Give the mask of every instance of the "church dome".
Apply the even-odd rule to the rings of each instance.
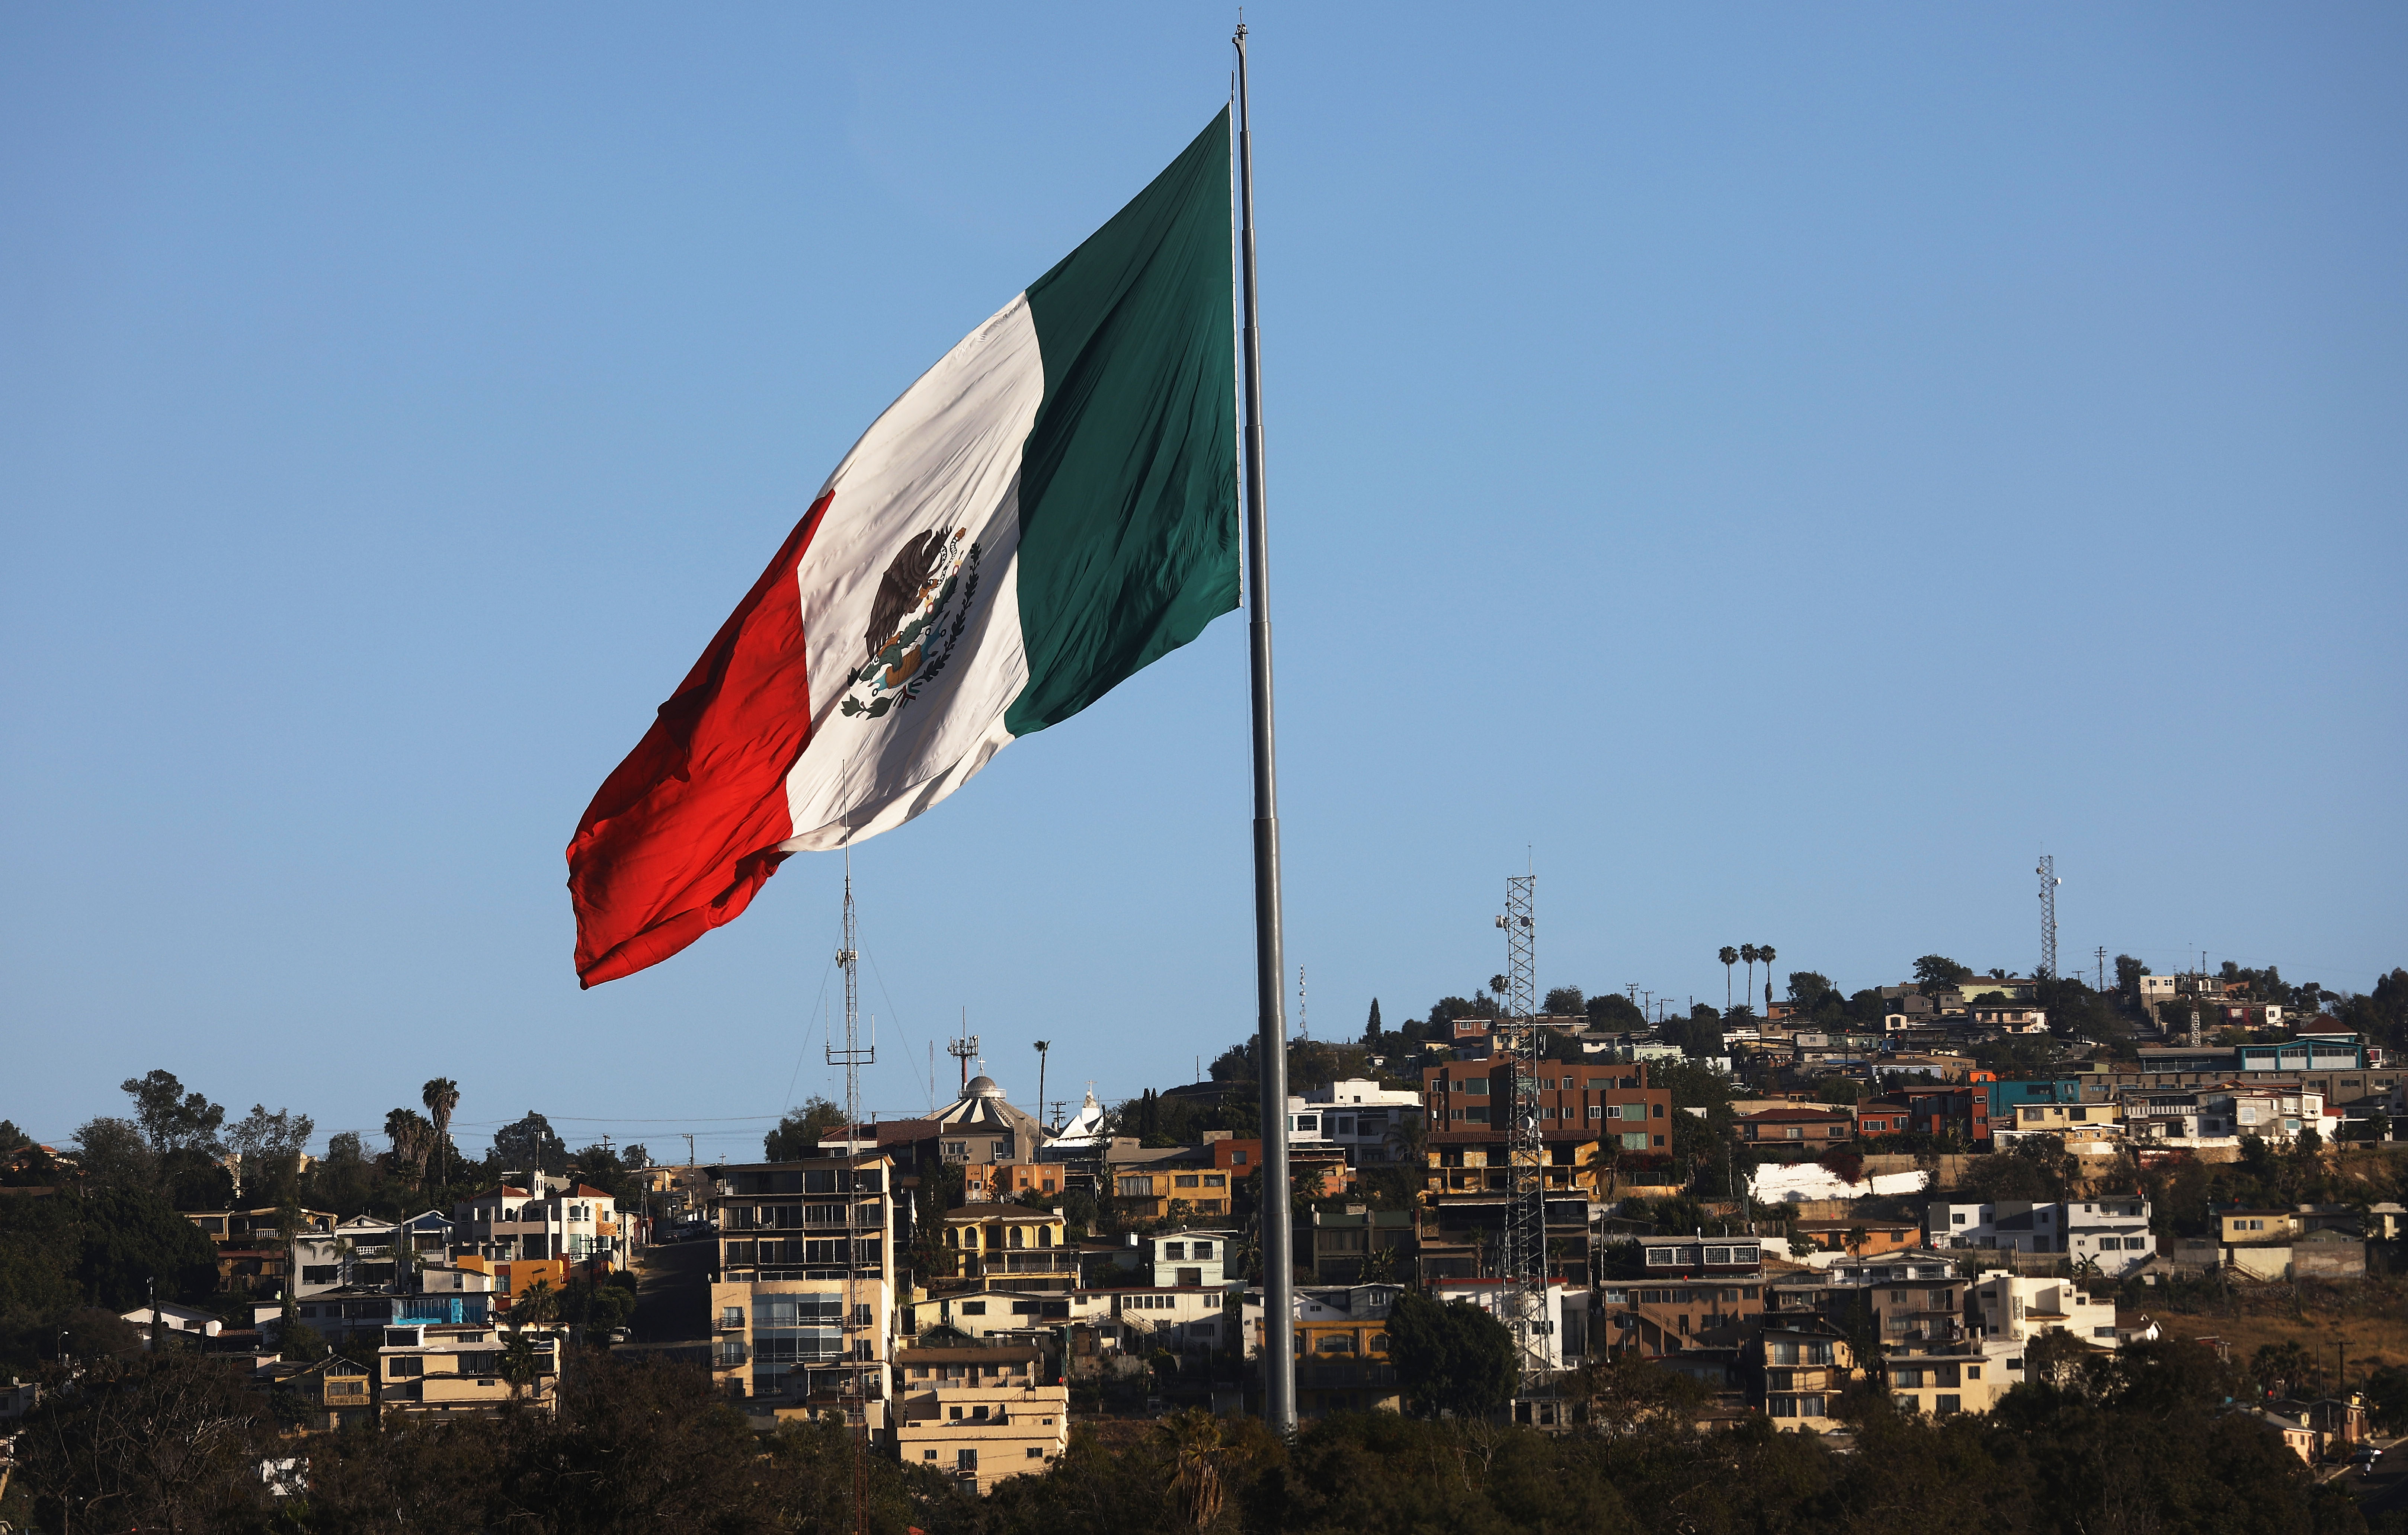
[[[1002,1097],[1002,1091],[991,1078],[982,1074],[970,1080],[967,1088],[967,1096],[985,1097]]]

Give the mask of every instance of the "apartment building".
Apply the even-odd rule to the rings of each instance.
[[[1944,1418],[1957,1413],[1986,1413],[2007,1391],[2023,1381],[2022,1344],[1965,1339],[1954,1341],[1898,1344],[1887,1349],[1882,1361],[1883,1379],[1900,1412]]]
[[[1834,1326],[1816,1318],[1773,1324],[1770,1322],[1742,1343],[1742,1367],[1752,1401],[1779,1431],[1828,1432],[1842,1425],[1835,1415],[1839,1397],[1851,1376],[1855,1363],[1853,1348]]]
[[[1059,1209],[1041,1210],[1017,1204],[974,1203],[947,1212],[941,1216],[942,1246],[950,1279],[975,1282],[981,1288],[1000,1287],[1026,1290],[1068,1290],[1077,1286],[1080,1270],[1078,1253],[1067,1243],[1065,1218]]]
[[[386,1328],[379,1352],[378,1410],[384,1418],[494,1413],[512,1399],[548,1413],[554,1407],[557,1364],[555,1341],[548,1337],[517,1338],[484,1325],[426,1324]],[[527,1349],[523,1378],[514,1381],[508,1355],[514,1341]]]
[[[1855,1134],[1853,1111],[1845,1107],[1797,1104],[1739,1115],[1735,1122],[1739,1137],[1743,1142],[1785,1156],[1812,1158],[1832,1146],[1847,1143]]]
[[[2060,1253],[2066,1251],[2062,1207],[2054,1202],[2001,1201],[1992,1204],[1935,1199],[1925,1206],[1926,1242],[1932,1248],[1997,1248],[2030,1254]]]
[[[1971,1282],[1953,1263],[1935,1255],[1909,1251],[1837,1263],[1827,1270],[1786,1273],[1772,1280],[1766,1290],[1769,1320],[1783,1321],[1816,1314],[1853,1336],[1870,1335],[1885,1347],[1955,1342],[1968,1337],[1963,1320]]]
[[[731,1395],[832,1410],[857,1392],[873,1432],[883,1428],[895,1308],[894,1202],[889,1158],[875,1152],[795,1162],[718,1165],[710,1169],[719,1253],[708,1297],[714,1335],[713,1380]],[[1045,1222],[1045,1213],[1010,1207],[1031,1222]],[[848,1210],[857,1237],[848,1252]]]
[[[1534,1072],[1540,1129],[1547,1137],[1603,1137],[1616,1152],[1665,1151],[1670,1147],[1670,1089],[1650,1085],[1652,1066],[1647,1062],[1612,1063],[1541,1063]],[[1437,1133],[1506,1133],[1512,1101],[1514,1062],[1509,1057],[1491,1057],[1427,1066],[1423,1069],[1423,1101],[1427,1130]]]
[[[415,1266],[427,1262],[442,1263],[449,1257],[452,1222],[431,1209],[400,1223],[364,1215],[340,1222],[330,1232],[305,1234],[292,1243],[295,1275],[294,1292],[297,1298],[344,1286],[384,1286],[405,1282]]]
[[[935,1467],[982,1497],[1006,1477],[1041,1471],[1067,1450],[1069,1419],[1068,1387],[1051,1383],[1042,1352],[1030,1346],[910,1348],[897,1354],[893,1442],[903,1463]]]
[[[280,1296],[291,1282],[293,1241],[301,1237],[332,1232],[337,1218],[330,1212],[302,1210],[296,1230],[285,1232],[282,1213],[272,1208],[184,1212],[186,1217],[211,1241],[216,1255],[220,1290],[265,1297]]]
[[[1605,1278],[1597,1288],[1598,1310],[1592,1346],[1612,1355],[1633,1353],[1659,1358],[1711,1342],[1736,1342],[1723,1331],[1735,1326],[1742,1329],[1765,1314],[1766,1304],[1763,1245],[1756,1238],[1638,1237],[1639,1275]]]
[[[614,1197],[599,1189],[537,1173],[523,1184],[503,1182],[458,1203],[452,1213],[452,1241],[456,1251],[499,1261],[560,1257],[577,1261],[601,1260],[612,1266],[624,1266],[628,1240],[616,1212]]]
[[[1431,1130],[1425,1137],[1425,1186],[1415,1259],[1424,1283],[1479,1276],[1491,1267],[1483,1255],[1493,1252],[1503,1238],[1515,1178],[1505,1127],[1483,1126],[1478,1130]],[[1591,1259],[1590,1205],[1602,1198],[1601,1184],[1612,1167],[1601,1137],[1573,1122],[1572,1126],[1542,1133],[1541,1164],[1529,1170],[1541,1181],[1545,1243],[1550,1275],[1567,1284],[1585,1283]]]

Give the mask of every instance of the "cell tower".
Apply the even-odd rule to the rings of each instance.
[[[1500,1284],[1499,1318],[1512,1332],[1522,1357],[1524,1380],[1537,1384],[1548,1376],[1545,1338],[1554,1328],[1546,1305],[1547,1266],[1543,1207],[1545,1151],[1540,1126],[1537,1069],[1542,1057],[1541,1032],[1535,1020],[1535,875],[1509,878],[1507,911],[1495,921],[1507,938],[1506,994],[1498,999],[1510,1026],[1500,1030],[1512,1085],[1508,1152],[1509,1183],[1505,1241],[1498,1275]]]
[[[966,1097],[970,1061],[978,1056],[980,1052],[980,1037],[967,1035],[947,1042],[946,1053],[956,1059],[959,1066],[962,1096]]]
[[[844,1046],[839,1050],[831,1041],[825,1049],[826,1063],[845,1068],[844,1182],[846,1231],[843,1339],[846,1362],[839,1375],[839,1403],[853,1444],[853,1479],[857,1528],[867,1498],[866,1405],[870,1397],[866,1367],[853,1362],[877,1353],[874,1343],[854,1343],[853,1333],[863,1330],[876,1336],[877,1320],[867,1316],[859,1293],[864,1233],[858,1184],[861,1067],[875,1062],[874,1043],[863,1048],[859,1034],[856,915],[850,873],[850,850],[848,838],[843,898],[841,945],[835,957],[844,975]]]
[[[2054,873],[2054,856],[2042,854],[2035,871],[2040,881],[2039,897],[2042,905],[2040,977],[2055,978],[2057,968],[2057,929],[2056,909],[2056,891],[2061,882]]]

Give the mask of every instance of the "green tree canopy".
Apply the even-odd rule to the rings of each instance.
[[[1974,971],[1971,968],[1947,957],[1936,954],[1927,954],[1914,961],[1914,973],[1917,986],[1928,992],[1949,988],[1973,977]]]
[[[1503,1323],[1466,1300],[1441,1304],[1410,1289],[1398,1294],[1388,1315],[1390,1356],[1399,1381],[1415,1410],[1428,1416],[1443,1413],[1461,1417],[1481,1416],[1505,1404],[1518,1381],[1519,1368],[1512,1339]]]
[[[511,1169],[558,1174],[566,1169],[566,1146],[541,1113],[531,1109],[522,1119],[506,1126],[495,1132],[488,1160],[495,1171]],[[432,1122],[426,1122],[431,1138]]]
[[[186,1149],[213,1154],[219,1148],[217,1134],[223,1122],[225,1111],[197,1091],[187,1092],[174,1073],[155,1069],[141,1079],[127,1079],[120,1088],[136,1099],[136,1120],[152,1150],[162,1155]]]
[[[776,1127],[765,1136],[764,1149],[766,1161],[779,1162],[795,1161],[816,1155],[822,1133],[844,1126],[843,1109],[824,1097],[814,1096],[783,1115]]]

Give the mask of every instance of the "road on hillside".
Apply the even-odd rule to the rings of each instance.
[[[704,1240],[653,1245],[641,1251],[636,1269],[638,1283],[637,1306],[629,1324],[631,1341],[641,1345],[705,1341],[710,1339],[708,1270],[716,1243]]]

